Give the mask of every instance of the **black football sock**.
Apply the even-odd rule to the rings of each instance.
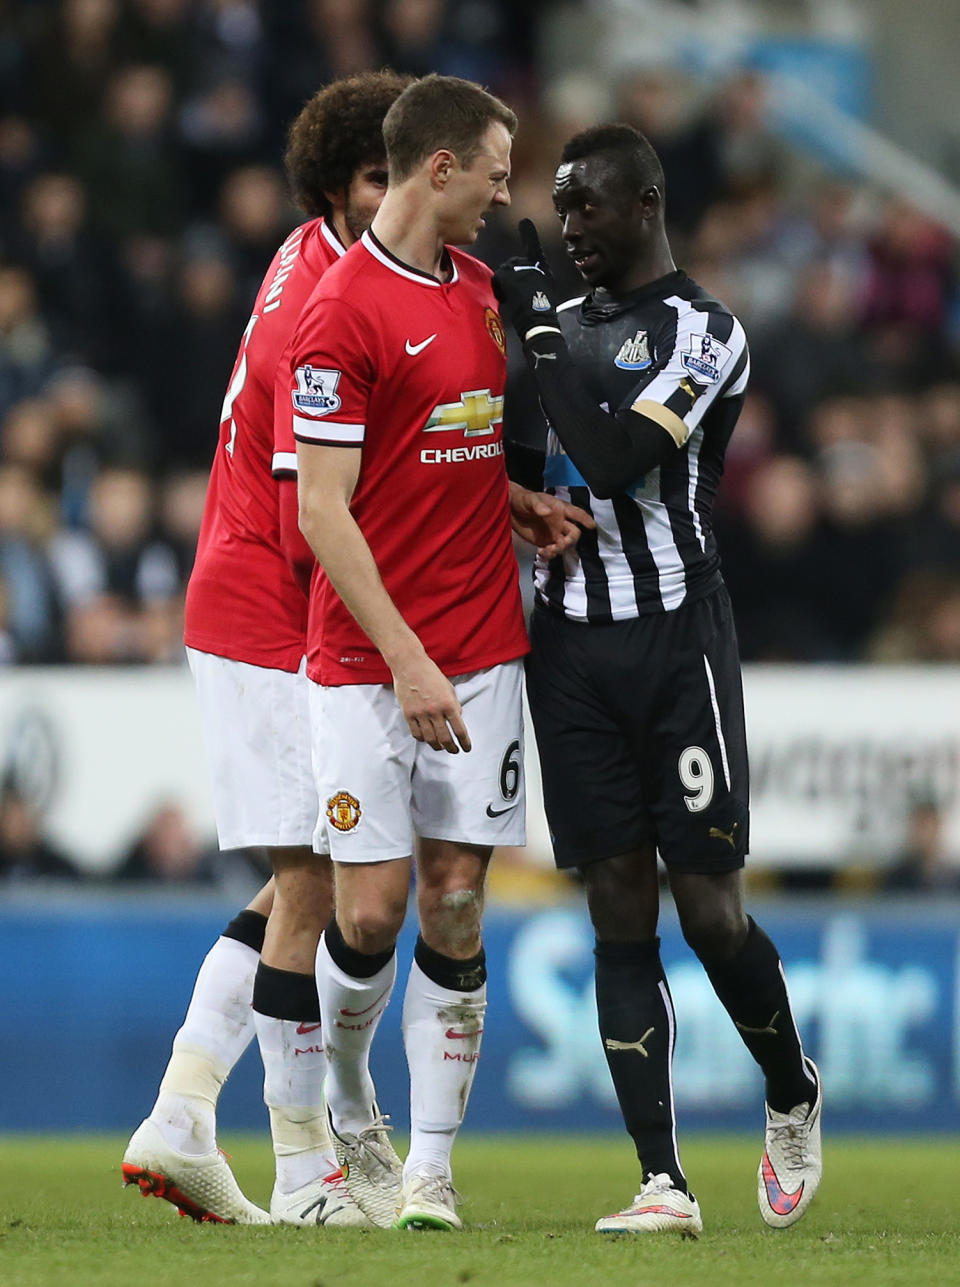
[[[644,1175],[668,1173],[677,1189],[688,1191],[676,1146],[671,1069],[675,1035],[675,1023],[672,1002],[659,955],[659,939],[644,942],[595,942],[595,965],[597,1006],[600,1035],[626,1128],[634,1142]]]
[[[250,909],[244,909],[238,913],[222,932],[220,937],[231,938],[246,945],[258,953],[262,952],[267,922],[267,917]]]
[[[320,1009],[315,975],[289,971],[266,965],[262,960],[258,965],[254,981],[252,1005],[255,1012],[273,1018],[285,1020],[296,1020],[303,1024],[308,1023],[318,1029],[320,1025]]]
[[[816,1091],[815,1084],[806,1067],[799,1035],[791,1008],[781,961],[777,949],[765,933],[748,916],[749,930],[744,944],[733,958],[727,961],[702,962],[716,994],[733,1021],[745,1045],[761,1068],[766,1078],[766,1100],[772,1110],[785,1113],[804,1101],[813,1102]]]

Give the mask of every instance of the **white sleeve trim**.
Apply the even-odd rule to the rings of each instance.
[[[275,452],[273,455],[271,469],[273,473],[282,472],[297,472],[297,457],[295,452]]]
[[[362,445],[365,437],[365,424],[348,424],[315,419],[294,415],[293,420],[293,430],[296,437],[314,441],[347,445]]]

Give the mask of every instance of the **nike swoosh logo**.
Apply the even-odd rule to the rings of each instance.
[[[762,1161],[762,1172],[768,1200],[773,1211],[780,1215],[788,1215],[796,1208],[802,1197],[804,1189],[803,1181],[797,1190],[792,1193],[786,1193],[781,1185],[766,1151],[765,1150]]]
[[[449,1039],[464,1039],[472,1037],[478,1037],[483,1033],[483,1028],[473,1031],[457,1031],[452,1028],[448,1028],[444,1036]]]
[[[435,333],[414,346],[408,338],[405,345],[405,350],[408,355],[415,356],[425,349],[431,342],[437,338],[437,333]]]
[[[340,1015],[346,1017],[359,1017],[367,1013],[375,1007],[386,996],[390,989],[388,988],[381,993],[372,1004],[360,1011],[354,1011],[342,1008],[339,1012]]]
[[[515,803],[502,809],[494,810],[491,805],[487,805],[486,812],[487,816],[491,818],[495,818],[502,815],[516,807]]]
[[[296,1029],[296,1033],[299,1035],[304,1035],[319,1030],[322,1026],[320,1022],[313,1024],[307,1024],[301,1022]]]

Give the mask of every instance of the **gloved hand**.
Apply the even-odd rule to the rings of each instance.
[[[556,312],[556,287],[545,259],[535,225],[528,219],[522,219],[518,225],[523,254],[509,259],[496,270],[493,279],[493,290],[499,302],[502,319],[513,326],[523,342],[534,328],[560,330]]]

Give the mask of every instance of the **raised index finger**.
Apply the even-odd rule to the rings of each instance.
[[[519,221],[518,230],[524,256],[539,266],[544,266],[544,256],[538,232],[536,227],[532,220],[525,218]]]

